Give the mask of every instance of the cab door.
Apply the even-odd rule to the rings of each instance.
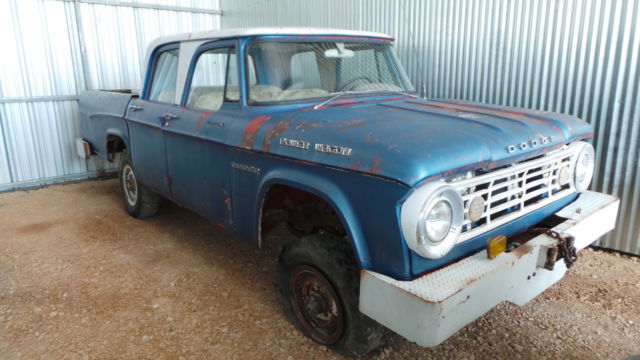
[[[169,184],[167,175],[166,148],[163,128],[169,125],[173,119],[171,111],[175,98],[179,51],[177,45],[169,45],[159,49],[152,58],[150,65],[152,72],[141,98],[132,100],[125,114],[129,129],[131,148],[131,155],[137,178],[143,183],[156,192],[165,196],[169,196]]]
[[[172,114],[175,118],[164,129],[167,152],[167,163],[170,180],[171,196],[174,201],[199,213],[209,219],[227,227],[232,227],[231,204],[228,175],[230,173],[227,147],[224,143],[230,123],[238,116],[240,111],[239,96],[239,80],[235,41],[218,41],[201,46],[195,53],[190,69],[183,94],[182,107],[177,106],[172,109]]]

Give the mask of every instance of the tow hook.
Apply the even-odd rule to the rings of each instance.
[[[543,233],[557,240],[558,241],[555,246],[548,249],[547,254],[546,261],[543,267],[548,270],[553,270],[556,262],[560,258],[564,259],[567,270],[577,261],[577,250],[574,245],[575,239],[571,234],[563,234],[553,230],[544,228],[546,229],[539,229],[541,233]]]

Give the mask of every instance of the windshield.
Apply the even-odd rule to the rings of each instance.
[[[253,42],[248,49],[248,73],[250,74],[249,97],[250,102],[274,102],[310,99],[324,99],[345,93],[353,94],[379,92],[412,92],[413,88],[397,59],[389,43],[337,42],[299,42],[265,40]]]

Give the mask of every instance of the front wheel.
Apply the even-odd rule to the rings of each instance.
[[[120,190],[126,212],[131,216],[135,218],[147,218],[155,215],[159,206],[159,199],[158,195],[154,193],[143,184],[138,181],[129,155],[126,151],[123,155],[120,165],[119,176]]]
[[[362,356],[375,349],[380,345],[383,332],[383,327],[360,312],[358,308],[359,300],[359,272],[350,245],[343,239],[321,234],[316,234],[304,237],[285,246],[280,256],[278,267],[278,283],[281,300],[286,314],[297,328],[306,336],[318,343],[326,346],[340,354],[348,356]]]

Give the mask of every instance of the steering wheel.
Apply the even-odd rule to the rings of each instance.
[[[369,83],[373,83],[373,81],[366,76],[360,76],[349,80],[340,88],[340,91],[349,90],[351,90],[356,87],[356,83],[362,81],[366,81]]]

